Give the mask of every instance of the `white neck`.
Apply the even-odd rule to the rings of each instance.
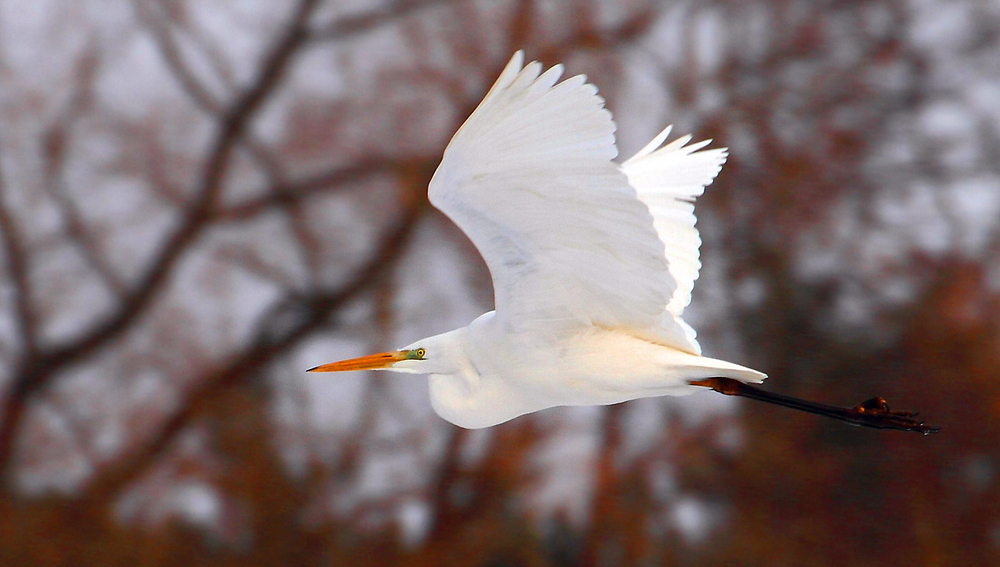
[[[537,400],[524,396],[506,379],[500,378],[501,369],[494,366],[500,361],[506,360],[508,353],[502,350],[502,344],[492,339],[497,330],[495,326],[494,312],[489,312],[473,321],[469,326],[425,340],[432,346],[427,349],[429,353],[437,347],[444,355],[447,364],[432,370],[429,380],[431,404],[435,411],[443,418],[459,426],[472,429],[487,427],[501,423],[528,412],[542,409]]]

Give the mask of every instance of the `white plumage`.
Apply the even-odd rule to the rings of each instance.
[[[315,371],[378,369],[430,374],[431,404],[442,417],[465,428],[490,426],[529,412],[560,405],[610,404],[640,397],[696,392],[690,380],[720,376],[747,382],[762,382],[765,374],[734,364],[702,356],[694,331],[681,318],[698,275],[700,238],[696,229],[693,201],[718,174],[727,156],[725,149],[701,150],[708,142],[687,145],[689,135],[665,145],[670,127],[623,165],[616,164],[615,126],[596,88],[579,75],[559,83],[562,65],[545,70],[535,61],[522,68],[523,53],[516,52],[484,99],[451,140],[429,187],[429,199],[466,233],[487,262],[494,284],[495,309],[463,328],[417,342],[401,350],[320,366]]]
[[[666,307],[665,318],[671,320],[663,324],[669,329],[672,322],[683,332],[684,339],[694,353],[701,354],[701,349],[695,338],[695,331],[681,319],[684,308],[690,303],[692,291],[701,266],[699,249],[701,244],[700,236],[695,226],[694,201],[717,176],[728,155],[726,148],[698,151],[709,144],[708,140],[689,145],[690,135],[684,136],[662,147],[673,127],[669,126],[622,166],[630,184],[637,192],[638,198],[647,205],[654,219],[653,225],[660,240],[664,245],[669,270],[676,287]]]
[[[621,168],[611,160],[617,155],[614,139],[615,126],[595,87],[579,75],[556,85],[563,68],[557,65],[539,76],[541,65],[535,61],[521,70],[522,53],[516,53],[496,83],[449,144],[428,191],[430,202],[447,214],[469,236],[486,261],[493,278],[496,308],[500,320],[515,329],[547,330],[584,325],[645,328],[656,326],[676,285],[670,276],[662,242],[658,240],[648,208],[639,200]]]

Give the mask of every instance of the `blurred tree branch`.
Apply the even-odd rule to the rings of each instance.
[[[8,193],[3,190],[3,171],[0,169],[0,236],[3,240],[4,254],[7,270],[13,284],[16,318],[22,343],[21,348],[23,353],[16,366],[22,367],[35,357],[38,350],[37,320],[27,276],[28,267],[22,232],[17,225],[16,217],[9,208],[5,198]]]
[[[367,262],[356,270],[353,276],[339,289],[302,296],[290,296],[278,304],[276,310],[291,313],[293,320],[277,333],[271,328],[280,313],[271,312],[261,319],[271,324],[261,325],[255,338],[226,366],[215,371],[200,382],[176,411],[164,421],[152,439],[140,442],[138,447],[101,470],[89,484],[82,505],[104,501],[124,488],[146,470],[167,448],[176,435],[194,419],[211,411],[215,397],[234,383],[264,371],[269,363],[296,345],[300,341],[329,321],[331,315],[371,287],[389,272],[405,249],[404,245],[426,204],[418,203],[411,207],[395,228],[386,236]]]
[[[167,65],[184,91],[201,110],[213,117],[220,117],[225,111],[224,105],[196,75],[185,61],[171,31],[168,16],[157,10],[156,3],[151,0],[132,0],[139,17],[153,37]],[[258,141],[250,128],[234,138],[236,144],[244,146],[261,165],[272,181],[276,182],[282,178],[277,160],[266,147],[266,145]],[[209,60],[216,61],[221,60],[221,55],[210,52],[210,48],[204,47],[202,51],[209,51]]]
[[[67,193],[64,181],[68,149],[76,123],[92,108],[94,82],[98,69],[98,53],[96,42],[91,39],[76,61],[71,94],[63,109],[47,127],[43,135],[46,162],[45,166],[43,187],[50,197],[58,206],[62,215],[69,241],[78,247],[82,254],[112,292],[121,299],[126,294],[126,284],[102,255],[96,238],[83,219],[76,203]]]
[[[329,24],[317,26],[309,32],[310,40],[322,42],[333,41],[344,41],[355,36],[368,33],[390,24],[397,24],[400,20],[410,16],[438,6],[454,6],[463,4],[468,0],[391,0],[381,6],[366,12],[340,18]]]
[[[115,312],[92,327],[71,343],[42,350],[31,349],[3,404],[3,411],[0,420],[0,474],[8,475],[14,438],[29,396],[44,387],[58,370],[93,352],[120,335],[142,316],[169,279],[172,271],[185,252],[209,226],[210,212],[221,189],[227,167],[235,146],[250,121],[272,92],[278,87],[293,56],[305,41],[309,18],[318,4],[318,0],[300,0],[290,23],[268,52],[254,81],[226,110],[220,118],[217,132],[202,173],[196,198],[184,212],[184,219],[149,264],[145,273],[128,293]],[[34,340],[34,330],[29,328],[32,333],[25,337]]]

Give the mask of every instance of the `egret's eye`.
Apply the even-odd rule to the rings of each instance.
[[[423,359],[427,351],[423,348],[419,348],[414,351],[413,351],[417,358],[419,359]]]

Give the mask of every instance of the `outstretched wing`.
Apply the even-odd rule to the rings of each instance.
[[[677,285],[666,307],[664,328],[671,331],[679,327],[683,330],[684,338],[694,352],[700,354],[700,347],[695,338],[696,332],[681,319],[684,308],[691,302],[691,294],[701,266],[699,255],[701,239],[695,226],[694,201],[717,176],[728,155],[726,148],[699,151],[712,141],[708,140],[686,145],[692,139],[689,134],[661,147],[673,127],[668,127],[650,143],[622,165],[629,182],[637,192],[638,198],[647,205],[654,219],[654,227],[664,245],[670,273]]]
[[[664,249],[647,206],[639,200],[621,168],[611,160],[617,155],[614,138],[615,126],[597,91],[582,75],[557,83],[563,68],[558,65],[541,74],[541,65],[534,61],[522,69],[523,53],[516,53],[487,95],[450,142],[429,187],[429,201],[451,218],[469,237],[485,259],[493,279],[497,318],[514,330],[555,331],[587,325],[641,329],[659,328],[665,309],[677,286],[668,270]]]
[[[670,313],[680,316],[691,300],[691,294],[701,266],[699,258],[700,236],[695,226],[694,202],[719,173],[729,153],[726,148],[698,151],[712,141],[708,140],[686,145],[692,138],[689,134],[661,147],[673,127],[669,126],[634,156],[621,165],[630,184],[637,192],[638,198],[647,205],[654,219],[654,226],[660,239],[664,244],[670,272],[678,286],[666,307]]]

